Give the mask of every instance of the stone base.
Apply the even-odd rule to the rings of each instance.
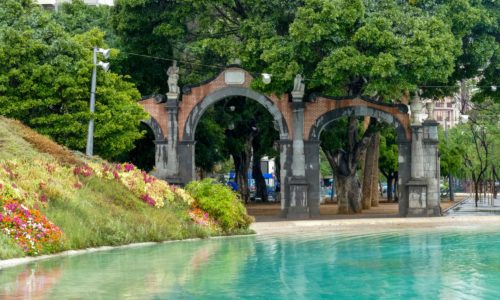
[[[309,208],[307,207],[299,207],[295,206],[297,207],[292,207],[288,208],[287,215],[285,216],[289,219],[309,219],[310,217]]]
[[[289,183],[290,189],[290,207],[288,207],[287,218],[294,219],[306,219],[310,218],[307,195],[308,184],[305,177],[301,176],[295,176],[290,179]]]
[[[407,217],[420,217],[441,216],[441,206],[429,205],[429,184],[427,179],[423,178],[421,179],[412,179],[406,184],[408,188],[409,198]]]
[[[163,180],[165,180],[169,183],[167,184],[179,186],[183,186],[185,184],[181,181],[183,180],[179,177],[168,177]]]
[[[442,216],[441,209],[440,205],[439,207],[429,208],[409,208],[408,211],[407,217],[435,217]]]

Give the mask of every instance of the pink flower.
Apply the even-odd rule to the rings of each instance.
[[[45,202],[43,203],[47,202],[47,196],[45,194],[41,194],[39,198],[41,202]]]

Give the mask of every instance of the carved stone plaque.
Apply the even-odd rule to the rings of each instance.
[[[231,85],[235,84],[240,85],[245,83],[245,74],[243,71],[239,70],[228,70],[226,71],[225,72],[225,82],[226,84]]]

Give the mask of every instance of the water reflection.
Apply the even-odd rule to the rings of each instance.
[[[114,299],[118,298],[139,299],[253,299],[257,298],[274,299],[320,298],[353,299],[393,298],[456,299],[494,299],[500,292],[500,236],[497,232],[464,232],[454,231],[429,233],[415,230],[358,234],[348,233],[263,236],[169,243],[156,246],[111,251],[44,261],[36,264],[0,271],[0,299]]]

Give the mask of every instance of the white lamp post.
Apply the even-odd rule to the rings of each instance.
[[[110,49],[105,49],[94,47],[93,50],[93,67],[91,83],[90,104],[90,112],[93,114],[95,111],[95,103],[96,81],[96,72],[97,66],[101,67],[105,71],[109,71],[110,64],[106,62],[97,61],[97,53],[101,53],[106,59],[109,58]],[[86,156],[93,156],[93,142],[94,120],[92,116],[89,121],[87,142],[86,149]]]

